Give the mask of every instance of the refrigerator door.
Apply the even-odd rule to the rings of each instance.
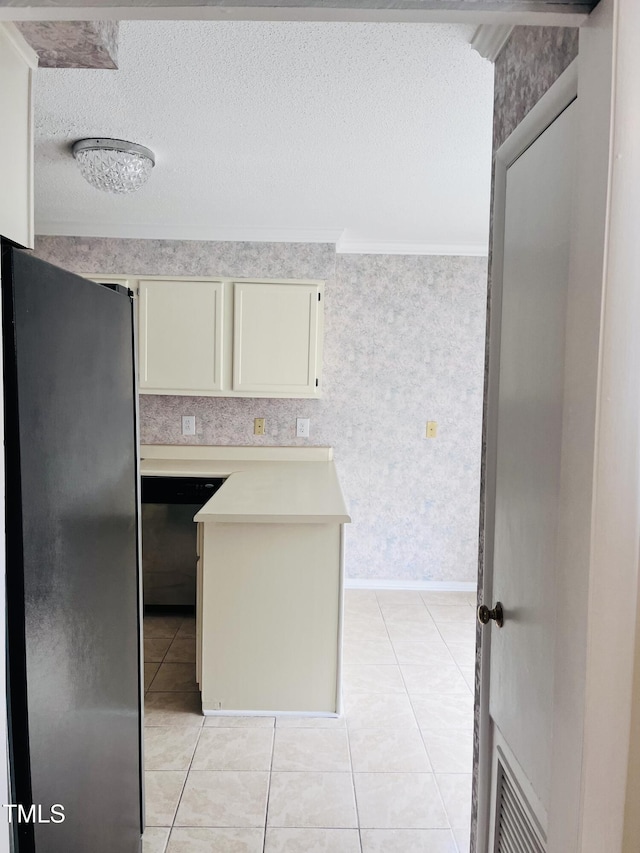
[[[4,248],[2,260],[6,417],[8,627],[10,698],[10,741],[14,802],[36,807],[29,820],[14,827],[19,853],[138,853],[141,845],[141,752],[140,629],[136,415],[133,349],[133,314],[130,296],[88,281],[14,249]],[[56,803],[64,808],[64,822],[47,822]]]

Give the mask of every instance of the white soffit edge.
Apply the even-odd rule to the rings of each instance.
[[[484,58],[492,62],[495,62],[508,40],[514,28],[512,25],[502,25],[498,26],[487,24],[482,24],[476,30],[470,43],[472,48],[476,51]]]

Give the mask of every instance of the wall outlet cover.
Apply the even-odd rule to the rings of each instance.
[[[254,418],[254,435],[265,435],[265,418]]]
[[[428,421],[426,427],[426,438],[437,438],[437,422],[433,421]]]
[[[195,416],[182,416],[182,436],[196,436],[196,420]]]
[[[310,436],[310,418],[297,418],[296,423],[296,437],[300,437],[307,438]]]

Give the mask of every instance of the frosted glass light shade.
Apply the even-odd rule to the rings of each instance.
[[[103,191],[121,194],[133,192],[141,188],[147,181],[155,162],[155,157],[151,150],[142,146],[122,140],[108,139],[82,139],[75,143],[72,150],[82,175],[92,186]]]

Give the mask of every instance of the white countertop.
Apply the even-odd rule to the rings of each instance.
[[[141,451],[141,474],[149,476],[198,476],[223,477],[227,480],[196,515],[194,520],[199,522],[302,523],[347,523],[351,521],[343,498],[330,448],[190,448],[186,446],[142,446]]]

